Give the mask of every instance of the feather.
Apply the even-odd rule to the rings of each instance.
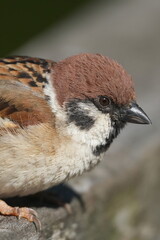
[[[12,131],[18,128],[24,128],[30,125],[35,125],[41,123],[50,122],[54,122],[54,117],[46,100],[43,92],[43,88],[47,82],[47,75],[49,72],[50,65],[54,64],[54,62],[47,60],[25,57],[12,57],[0,59],[0,120],[1,118],[0,131],[1,133],[5,131]]]

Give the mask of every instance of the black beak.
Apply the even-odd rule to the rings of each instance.
[[[151,124],[151,121],[145,112],[134,102],[129,108],[125,109],[125,115],[123,115],[123,120],[127,122],[139,124]]]

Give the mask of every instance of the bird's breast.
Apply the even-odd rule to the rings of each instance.
[[[9,134],[3,135],[0,139],[0,197],[22,196],[36,193],[58,184],[64,181],[80,174],[96,165],[100,161],[100,157],[95,156],[92,151],[92,149],[85,144],[81,144],[66,138],[61,139],[50,129],[45,126],[37,126],[15,135]]]

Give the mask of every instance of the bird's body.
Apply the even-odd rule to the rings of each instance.
[[[39,192],[73,177],[79,175],[95,166],[102,158],[104,153],[127,122],[144,123],[149,123],[149,120],[143,111],[138,106],[135,102],[135,94],[131,78],[124,70],[121,66],[114,61],[100,55],[88,54],[81,54],[64,60],[58,63],[48,60],[26,57],[17,57],[5,58],[0,60],[0,198],[15,196],[22,196]]]
[[[94,156],[89,145],[73,141],[70,137],[64,136],[60,136],[53,129],[51,124],[46,123],[35,126],[31,126],[24,130],[20,130],[14,134],[6,134],[0,137],[0,176],[0,197],[22,196],[32,194],[44,190],[65,180],[77,175],[80,175],[83,171],[88,170],[99,162],[102,156]],[[8,167],[6,169],[6,162]]]
[[[1,106],[0,121],[0,197],[22,196],[34,193],[45,189],[62,182],[67,179],[80,174],[84,171],[88,170],[99,162],[102,156],[95,156],[92,152],[92,146],[101,144],[107,136],[107,131],[109,123],[104,114],[97,121],[95,128],[88,132],[84,132],[73,126],[65,126],[65,119],[62,125],[62,123],[55,123],[55,118],[48,105],[43,92],[43,86],[49,86],[50,74],[46,70],[45,65],[48,69],[53,63],[40,59],[33,59],[22,57],[16,57],[12,59],[8,58],[4,59],[0,66],[1,73],[0,76]],[[43,83],[34,77],[34,73],[43,77]],[[75,133],[76,139],[72,139],[73,136],[72,131],[78,131]],[[57,128],[55,128],[55,124],[58,124]],[[30,72],[27,67],[31,69]]]

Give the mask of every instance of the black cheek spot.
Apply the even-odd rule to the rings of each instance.
[[[94,125],[95,121],[91,116],[88,116],[86,112],[82,112],[84,111],[78,106],[78,102],[82,100],[76,101],[77,100],[70,102],[67,104],[67,110],[68,120],[71,124],[72,121],[76,126],[80,128],[80,130],[88,130]]]
[[[37,82],[31,81],[30,80],[29,85],[33,87],[37,87],[39,86],[35,83]]]
[[[95,121],[90,117],[84,114],[83,112],[79,111],[78,113],[78,110],[76,114],[72,114],[69,116],[69,120],[70,122],[74,122],[76,126],[80,128],[82,130],[88,130],[93,126]]]

